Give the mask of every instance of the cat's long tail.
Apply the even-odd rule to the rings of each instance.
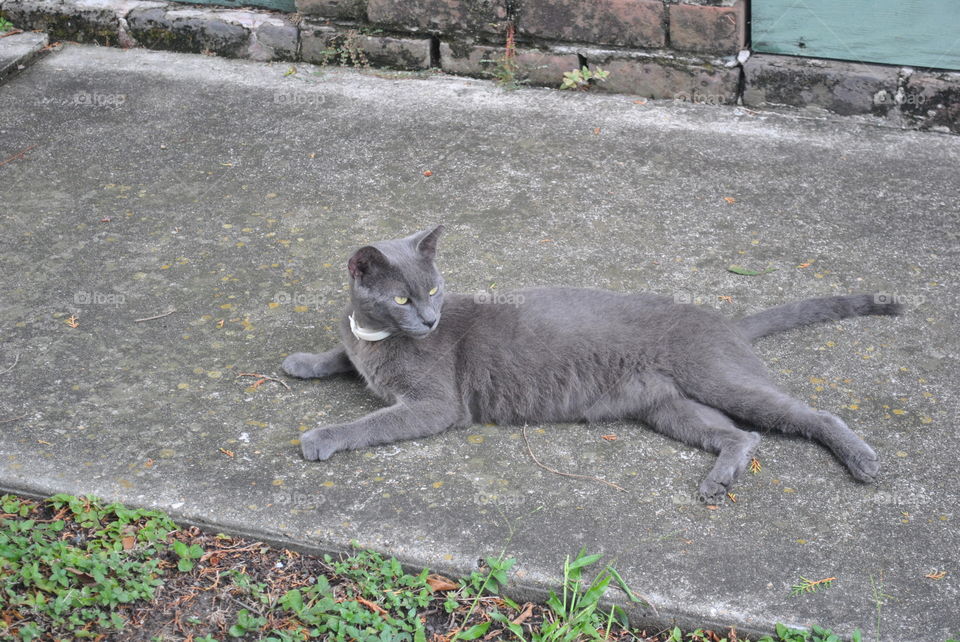
[[[776,306],[745,317],[737,321],[737,326],[745,337],[752,341],[758,338],[809,324],[837,320],[856,316],[877,315],[899,315],[903,306],[891,300],[891,295],[879,294],[856,295],[816,298]]]

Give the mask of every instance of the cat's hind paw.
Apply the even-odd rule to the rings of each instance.
[[[708,478],[701,483],[698,490],[698,496],[701,502],[708,505],[715,505],[721,503],[728,492],[729,486],[720,483]]]
[[[872,449],[864,442],[861,448],[855,453],[845,455],[844,462],[853,477],[859,481],[867,483],[875,482],[879,473],[880,467],[879,458]]]

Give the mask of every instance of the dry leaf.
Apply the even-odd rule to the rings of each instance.
[[[259,388],[261,385],[267,381],[267,379],[263,378],[260,379],[251,384],[251,387],[255,389]]]
[[[757,458],[753,457],[749,464],[749,468],[750,472],[755,474],[760,472],[762,470],[762,466]]]
[[[639,99],[633,101],[634,104],[638,104],[643,105],[647,103],[647,100],[645,99]]]
[[[365,606],[384,617],[388,617],[387,611],[384,608],[377,604],[361,597],[355,597],[356,601]]]
[[[440,575],[432,574],[425,579],[432,592],[455,590],[459,588],[459,585],[454,583],[449,579]]]
[[[736,199],[732,197],[724,197],[724,200],[729,204],[734,204],[736,201]]]
[[[222,319],[218,321],[217,326],[219,328],[223,328],[224,326],[225,321],[226,320]]]
[[[69,327],[73,328],[77,328],[79,325],[79,319],[75,315],[71,315],[65,322]]]
[[[521,624],[532,615],[533,611],[533,603],[527,603],[522,613],[516,618],[511,622],[516,625]]]
[[[945,571],[936,571],[927,574],[923,577],[934,580],[941,580],[946,576],[947,572]]]
[[[812,265],[812,262],[805,262],[798,265],[797,264],[797,268],[803,269],[801,268],[806,268]]]
[[[727,496],[731,501],[731,502],[736,503],[737,501],[736,496],[733,492],[729,492],[728,491]]]
[[[224,454],[232,458],[233,457],[235,456],[235,452],[228,450],[224,448],[220,448],[219,451]]]
[[[733,297],[731,296],[722,295],[717,297],[721,301],[729,303],[733,303]]]
[[[710,510],[717,510],[719,506],[715,505],[707,505],[706,508]]]
[[[601,128],[597,127],[598,128],[594,128],[593,132],[595,135],[599,135],[601,132]]]
[[[148,468],[152,468],[155,462],[152,458],[148,458],[144,463],[144,467]]]
[[[53,445],[49,442],[44,440],[39,439],[38,438],[37,443],[45,445]]]
[[[554,242],[553,239],[547,238],[539,240],[539,243],[550,243]]]
[[[135,536],[127,536],[122,539],[122,545],[124,550],[129,550],[133,548],[135,544]]]
[[[423,176],[428,177],[432,176],[433,172],[429,170],[427,170],[423,172]]]
[[[601,438],[608,441],[616,441],[618,437],[614,434],[610,434],[608,435],[602,435]]]
[[[113,218],[109,217],[104,217],[100,219],[100,222],[104,223],[111,222]]]

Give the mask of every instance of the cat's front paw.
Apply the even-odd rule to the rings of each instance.
[[[317,355],[307,353],[299,352],[290,355],[284,359],[281,367],[288,375],[299,378],[310,378],[317,377]]]
[[[318,461],[326,460],[339,449],[339,445],[334,430],[326,427],[319,427],[311,430],[303,434],[300,439],[301,450],[304,458],[310,461]]]

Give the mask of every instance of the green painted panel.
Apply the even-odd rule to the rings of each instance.
[[[911,66],[960,70],[960,0],[753,0],[751,6],[752,20],[751,33],[753,50],[761,52]]]
[[[223,6],[236,8],[245,7],[253,7],[264,8],[292,13],[296,11],[294,0],[245,0],[241,1],[223,0],[172,0],[176,2],[182,2],[188,4],[199,4]]]

